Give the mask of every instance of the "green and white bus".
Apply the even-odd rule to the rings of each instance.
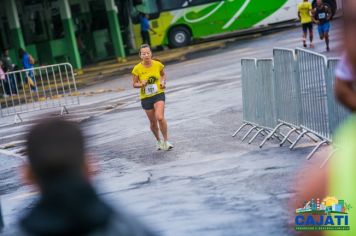
[[[156,34],[151,33],[151,38],[152,46],[167,45],[171,47],[180,47],[188,45],[194,40],[207,38],[224,34],[259,28],[283,22],[297,20],[297,6],[302,0],[202,0],[132,0],[130,3],[131,15],[134,19],[138,12],[149,14],[150,18],[150,23]],[[138,22],[134,20],[132,36],[133,46],[141,44],[140,27]],[[336,0],[323,0],[330,5],[334,13],[336,9]]]

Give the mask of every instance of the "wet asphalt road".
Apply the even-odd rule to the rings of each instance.
[[[85,89],[86,91],[109,88],[123,88],[123,92],[117,93],[101,94],[82,98],[83,103],[93,108],[112,104],[113,108],[89,115],[84,112],[77,116],[88,138],[88,147],[97,168],[93,180],[100,194],[113,205],[119,208],[123,206],[127,210],[163,235],[174,236],[189,235],[290,235],[294,233],[290,222],[294,222],[287,205],[294,195],[293,182],[296,174],[302,166],[308,164],[305,158],[311,147],[298,148],[291,152],[287,147],[279,148],[276,141],[269,142],[261,151],[257,146],[261,139],[250,145],[240,142],[241,135],[232,139],[231,134],[242,124],[241,72],[240,59],[247,57],[272,57],[272,47],[286,47],[293,48],[300,45],[300,29],[292,29],[255,39],[228,43],[225,48],[188,56],[189,60],[166,66],[166,73],[168,74],[166,116],[168,122],[170,140],[176,146],[171,152],[155,151],[155,141],[149,130],[149,124],[138,100],[138,91],[131,88],[130,75],[123,76],[106,83]],[[11,230],[16,219],[30,208],[36,198],[36,193],[32,186],[22,185],[17,169],[22,162],[22,158],[2,154],[0,156],[0,189],[2,205],[6,227],[3,235],[11,235]],[[340,30],[334,27],[334,41],[331,45],[336,48],[340,41]],[[324,44],[316,43],[316,51],[324,53]],[[328,56],[337,56],[339,52],[333,51]],[[6,129],[0,132],[7,133]]]

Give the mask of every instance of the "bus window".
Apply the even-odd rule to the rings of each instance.
[[[216,2],[220,2],[224,0],[192,0],[190,1],[189,2],[189,6],[193,6],[206,4]]]
[[[190,1],[188,0],[177,0],[173,1],[169,0],[160,0],[159,2],[161,12],[162,11],[167,11],[176,9],[180,9],[186,7],[188,7]]]
[[[139,12],[145,13],[148,14],[154,14],[158,12],[157,1],[158,0],[146,0],[148,1],[144,1],[143,4],[137,5],[135,5],[136,10]]]

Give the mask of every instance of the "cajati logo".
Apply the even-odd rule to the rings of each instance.
[[[321,201],[319,198],[304,202],[304,207],[296,209],[295,226],[295,230],[300,231],[311,231],[334,230],[350,230],[349,220],[348,215],[352,206],[343,200],[332,197],[326,197]]]

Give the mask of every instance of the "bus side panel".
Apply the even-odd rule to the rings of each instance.
[[[162,45],[167,44],[166,41],[165,37],[171,22],[172,22],[174,16],[171,13],[167,12],[161,12],[160,17],[156,19],[150,20],[150,25],[151,27],[155,32],[156,33],[150,32],[151,46],[155,47],[158,46]],[[135,24],[133,27],[134,31],[135,42],[137,49],[142,43],[141,32],[140,24]]]
[[[296,14],[296,0],[277,0],[262,2],[259,0],[226,0],[197,6],[184,8],[177,10],[162,12],[159,18],[151,21],[151,26],[158,34],[151,34],[152,47],[168,43],[168,37],[169,29],[177,25],[184,25],[191,29],[194,38],[200,38],[212,35],[216,35],[222,33],[251,28],[255,26],[279,22],[295,18]],[[135,25],[134,28],[136,43],[138,46],[141,42],[140,29],[140,25]]]
[[[300,1],[296,0],[290,0],[286,2],[284,6],[280,8],[277,12],[274,13],[270,16],[258,23],[256,26],[264,26],[270,24],[287,21],[294,20],[298,19],[297,10],[298,12],[298,5]]]
[[[170,12],[174,15],[173,21],[170,23],[174,28],[174,25],[186,25],[190,27],[193,33],[193,37],[196,38],[204,37],[237,30],[251,28],[277,11],[289,1],[287,0],[278,0],[268,1],[268,3],[264,3],[259,0],[231,0],[227,1],[217,1],[217,2],[199,6],[185,8],[180,10]],[[295,0],[288,0],[294,2]]]
[[[277,0],[262,2],[259,0],[245,0],[242,8],[236,8],[236,5],[235,1],[230,2],[226,7],[228,12],[227,14],[231,17],[226,23],[223,27],[232,31],[244,29],[248,29],[254,26],[258,23],[270,16],[274,13],[282,8],[282,6],[286,4],[289,1],[287,0]],[[296,0],[289,0],[294,2]]]
[[[226,1],[218,1],[213,3],[197,6],[192,7],[179,10],[180,13],[177,12],[176,15],[181,15],[174,24],[181,25],[185,25],[189,27],[192,31],[194,38],[198,38],[215,34],[218,34],[224,32],[222,28],[226,20],[226,10],[224,5],[226,5]]]

